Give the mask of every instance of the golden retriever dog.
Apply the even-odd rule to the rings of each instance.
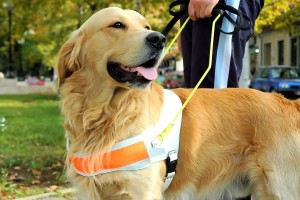
[[[168,100],[162,87],[153,81],[157,76],[156,70],[165,47],[165,37],[158,32],[151,30],[150,26],[142,16],[134,11],[111,7],[101,10],[90,17],[79,29],[74,32],[62,47],[58,59],[58,72],[60,92],[60,104],[68,140],[67,165],[67,177],[76,188],[81,199],[100,200],[156,200],[160,199],[175,200],[204,200],[237,199],[252,194],[252,199],[266,200],[277,199],[300,200],[300,101],[291,101],[278,94],[265,93],[251,89],[198,89],[182,113],[178,158],[175,176],[167,189],[163,190],[167,167],[165,160],[150,163],[147,167],[135,170],[109,170],[114,169],[112,164],[120,165],[137,159],[144,150],[126,153],[114,152],[114,145],[138,136],[150,127],[154,127],[159,123],[163,105],[173,105],[173,101]],[[172,91],[184,102],[192,89],[176,89]],[[167,142],[173,142],[177,139],[172,137]],[[155,136],[161,132],[150,131]]]

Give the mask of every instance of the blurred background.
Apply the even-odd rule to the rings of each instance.
[[[21,81],[27,80],[32,85],[42,85],[50,81],[55,80],[55,74],[54,70],[57,54],[60,48],[72,31],[77,29],[91,14],[104,7],[113,6],[136,10],[145,16],[150,23],[153,29],[159,31],[163,29],[171,17],[168,12],[169,1],[149,0],[105,0],[96,0],[92,1],[84,0],[50,0],[46,1],[38,0],[0,0],[1,5],[0,14],[0,70],[6,78],[12,78]],[[294,66],[300,68],[300,44],[299,40],[300,28],[300,0],[292,0],[288,1],[280,0],[266,0],[265,5],[255,25],[255,35],[251,38],[246,50],[244,66],[245,71],[241,79],[241,87],[249,86],[251,76],[259,66],[277,65]],[[161,73],[172,71],[182,71],[182,66],[181,57],[175,45],[167,57],[163,67],[168,67],[171,69],[162,69]],[[178,31],[178,23],[167,37],[171,38]]]
[[[171,18],[168,12],[169,1],[152,0],[0,0],[0,199],[14,199],[69,187],[68,183],[63,174],[64,167],[65,142],[63,125],[63,119],[60,114],[56,84],[55,66],[59,49],[73,31],[80,27],[83,22],[96,11],[109,6],[115,6],[123,8],[136,10],[146,17],[153,30],[161,31]],[[299,76],[300,62],[300,0],[265,0],[265,6],[256,22],[254,35],[247,44],[243,66],[243,72],[240,81],[240,87],[250,87],[269,92],[279,92],[285,95],[290,94],[300,97],[300,80]],[[159,68],[159,76],[157,81],[166,88],[184,87],[182,59],[176,44],[172,48]],[[167,42],[170,42],[179,28],[178,23],[168,35]]]

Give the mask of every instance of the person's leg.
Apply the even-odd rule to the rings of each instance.
[[[183,30],[180,37],[181,41],[182,52],[184,71],[184,75],[185,87],[189,88],[192,87],[191,84],[191,68],[192,50],[192,34],[193,36],[192,29],[193,31],[192,25],[192,21],[189,21],[186,26]],[[185,16],[181,18],[181,24],[183,24],[187,17],[187,13]]]
[[[211,33],[212,24],[213,18],[207,18],[203,19],[200,19],[194,22],[193,23],[192,56],[191,65],[192,63],[191,70],[191,84],[193,88],[198,82],[207,69],[209,64],[210,45]],[[200,87],[213,88],[214,82],[214,61],[212,64],[212,68],[204,79],[200,86]],[[214,41],[213,56],[213,60],[215,60],[215,51],[217,44],[217,40]],[[215,38],[218,38],[218,34],[216,34]]]
[[[209,60],[211,34],[212,24],[214,17],[209,17],[211,18],[200,19],[196,21],[190,21],[187,25],[183,30],[181,34],[182,53],[184,65],[184,75],[186,87],[190,88],[195,86],[199,80],[208,68]],[[215,31],[215,37],[213,50],[212,63],[212,67],[211,69],[199,87],[213,88],[214,84],[214,74],[216,52],[218,44],[219,31]],[[187,17],[187,13],[185,16],[181,18],[181,25]],[[219,19],[217,23],[220,25],[223,19]],[[187,5],[182,5],[182,8],[186,8]]]
[[[184,63],[184,75],[186,87],[190,88],[195,86],[208,67],[209,61],[210,46],[211,30],[211,25],[214,18],[208,18],[204,19],[200,19],[196,21],[190,21],[187,25],[183,30],[181,34],[182,50],[183,59]],[[212,64],[212,68],[201,84],[200,87],[212,88],[214,83],[213,84],[214,78],[214,61]],[[217,40],[219,33],[215,32],[215,37],[213,53],[213,62],[215,59],[215,55],[217,44]]]
[[[243,64],[243,60],[245,49],[246,44],[252,35],[254,31],[254,26],[253,28],[246,30],[242,30],[232,35],[232,52],[231,57],[229,74],[228,79],[228,83],[227,87],[238,87],[238,82],[240,78],[242,71]],[[251,0],[243,1],[245,0],[240,0],[239,6],[239,10],[245,15],[249,17],[252,22],[254,23],[259,13],[263,6],[264,2],[263,0]],[[247,23],[247,21],[244,22]]]

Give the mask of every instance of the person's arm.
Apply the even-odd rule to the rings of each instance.
[[[200,18],[204,18],[212,16],[212,11],[214,7],[215,7],[218,2],[218,0],[190,0],[188,8],[188,12],[191,19],[195,21],[196,20]]]

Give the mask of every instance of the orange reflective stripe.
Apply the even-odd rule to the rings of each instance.
[[[95,156],[85,157],[84,158],[72,156],[70,158],[76,170],[83,173],[88,174],[98,172],[102,170],[106,170],[124,167],[146,159],[149,158],[148,152],[146,147],[143,141],[137,143],[115,150],[114,150],[109,153],[105,153],[101,160],[99,156]],[[103,161],[101,162],[103,163],[99,163],[99,160]]]

